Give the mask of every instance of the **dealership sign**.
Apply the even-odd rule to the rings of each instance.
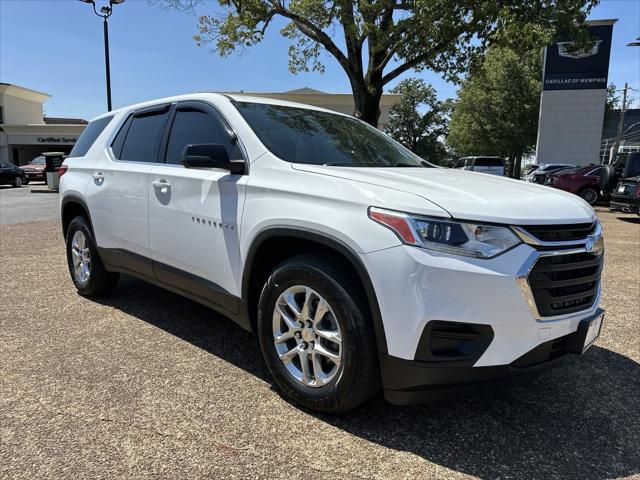
[[[589,29],[589,35],[593,38],[590,47],[574,50],[570,40],[564,39],[546,47],[543,80],[543,90],[605,89],[607,85],[609,60],[613,25],[591,25]]]
[[[53,143],[70,144],[74,144],[77,140],[77,138],[73,137],[37,137],[37,142],[40,143],[44,143],[49,144]]]

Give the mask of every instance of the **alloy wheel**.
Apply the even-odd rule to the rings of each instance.
[[[87,239],[84,233],[80,229],[73,234],[71,245],[71,253],[75,279],[84,284],[88,282],[91,274],[91,262],[90,251]]]
[[[297,285],[288,288],[279,296],[276,302],[273,315],[273,339],[277,354],[290,375],[303,385],[316,388],[327,384],[338,374],[342,360],[343,349],[340,327],[329,303],[316,291],[306,286]]]
[[[597,193],[594,189],[588,188],[583,190],[580,193],[580,197],[584,200],[591,205],[595,203],[598,197]]]

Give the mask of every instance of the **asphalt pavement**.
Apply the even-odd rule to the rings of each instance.
[[[46,186],[40,182],[23,186],[20,188],[13,188],[10,186],[0,186],[0,224],[12,224],[54,219],[59,218],[59,197],[58,192],[48,191]]]
[[[578,479],[640,478],[640,222],[638,217],[599,210],[606,236],[603,306],[607,312],[601,337],[583,358],[573,358],[532,381],[495,396],[408,407],[392,407],[379,396],[352,412],[338,417],[310,414],[284,401],[273,386],[261,359],[256,338],[221,316],[193,302],[131,278],[124,278],[111,296],[97,301],[78,297],[68,276],[59,224],[56,220],[16,223],[5,202],[17,201],[22,192],[1,191],[3,224],[0,228],[0,479],[121,478],[212,478],[396,479],[405,478]]]

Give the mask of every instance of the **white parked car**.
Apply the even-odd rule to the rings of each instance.
[[[597,338],[604,313],[598,306],[604,242],[593,208],[574,195],[505,178],[433,167],[377,130],[352,117],[309,106],[252,97],[203,93],[153,101],[107,113],[91,121],[60,171],[61,214],[70,274],[80,295],[106,295],[116,284],[120,273],[131,274],[213,308],[259,336],[263,357],[278,386],[288,398],[318,412],[341,412],[357,406],[381,388],[391,403],[406,404],[501,381],[550,365],[569,353],[581,354]]]

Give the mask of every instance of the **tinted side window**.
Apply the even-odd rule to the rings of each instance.
[[[84,130],[78,139],[68,157],[84,157],[97,138],[104,130],[113,118],[113,116],[109,116],[90,122]]]
[[[230,159],[241,159],[242,155],[236,143],[232,139],[221,118],[197,109],[189,108],[177,109],[171,131],[167,148],[166,159],[166,163],[171,164],[180,164],[182,153],[186,145],[193,144],[223,144],[227,150]]]
[[[156,162],[157,158],[158,148],[165,124],[169,114],[168,110],[163,110],[150,113],[138,114],[133,117],[125,139],[119,159],[121,160],[141,162]]]
[[[492,167],[501,167],[504,165],[503,160],[502,160],[498,158],[477,158],[475,161],[475,166]]]

